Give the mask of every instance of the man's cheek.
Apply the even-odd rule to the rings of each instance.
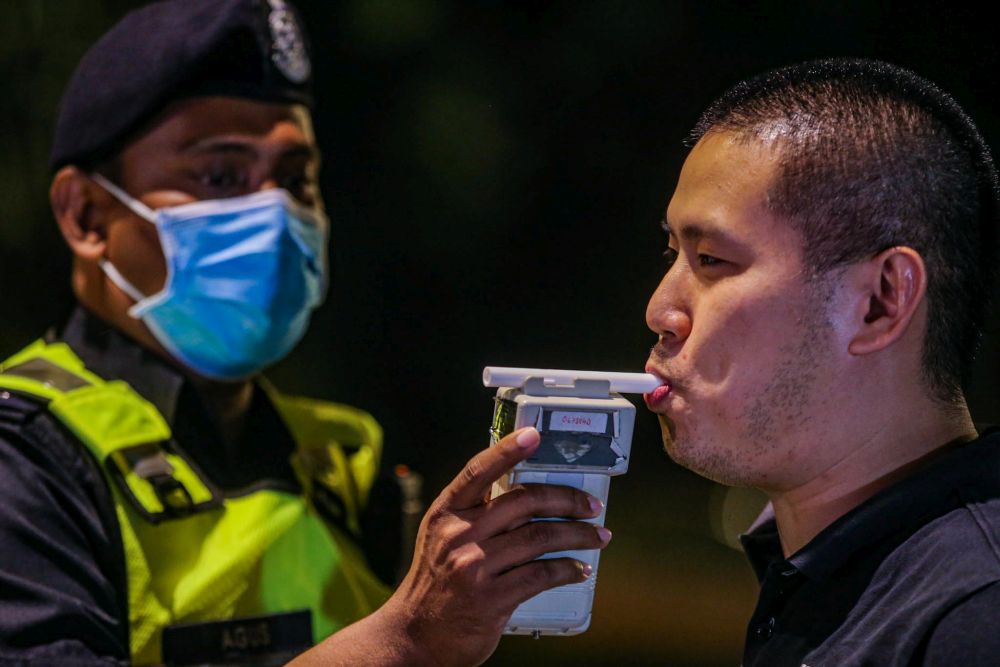
[[[763,352],[771,335],[765,328],[771,318],[761,316],[768,304],[755,299],[746,302],[738,309],[715,313],[716,317],[712,330],[695,341],[696,345],[688,350],[697,376],[708,385],[721,385],[736,382],[745,374],[748,363],[756,354]]]

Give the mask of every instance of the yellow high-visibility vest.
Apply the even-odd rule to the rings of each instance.
[[[0,365],[0,388],[45,401],[49,412],[72,432],[100,464],[113,498],[122,536],[127,572],[131,656],[134,665],[161,663],[162,633],[166,626],[310,609],[314,643],[373,611],[386,599],[389,590],[372,574],[351,534],[359,529],[359,516],[374,482],[381,453],[381,429],[369,414],[348,406],[285,396],[262,384],[291,432],[297,446],[292,463],[305,491],[302,495],[271,489],[256,490],[238,497],[225,497],[170,445],[171,430],[159,411],[123,381],[106,381],[91,372],[66,344],[37,341]]]

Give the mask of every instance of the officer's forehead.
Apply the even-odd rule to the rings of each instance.
[[[163,113],[153,119],[146,130],[140,133],[132,143],[154,136],[162,136],[185,145],[216,136],[264,140],[274,134],[277,128],[290,126],[298,130],[306,142],[315,143],[312,119],[309,111],[304,105],[269,103],[239,98],[215,96],[199,98],[184,99],[168,106]]]

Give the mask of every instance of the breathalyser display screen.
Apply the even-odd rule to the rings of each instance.
[[[533,464],[552,465],[568,465],[583,467],[611,468],[621,459],[620,454],[613,449],[614,424],[613,413],[604,411],[574,411],[562,409],[543,410],[541,430],[541,443],[538,449],[526,462]]]

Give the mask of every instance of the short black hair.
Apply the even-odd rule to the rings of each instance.
[[[864,59],[824,59],[781,68],[739,83],[714,102],[701,116],[688,139],[692,145],[709,132],[732,132],[746,140],[777,140],[780,168],[768,192],[768,206],[803,232],[805,264],[816,276],[898,245],[911,247],[923,257],[928,270],[928,323],[923,346],[923,376],[932,396],[953,405],[963,400],[962,389],[978,347],[992,285],[998,210],[997,173],[988,146],[973,122],[952,97],[914,72],[883,62]]]

